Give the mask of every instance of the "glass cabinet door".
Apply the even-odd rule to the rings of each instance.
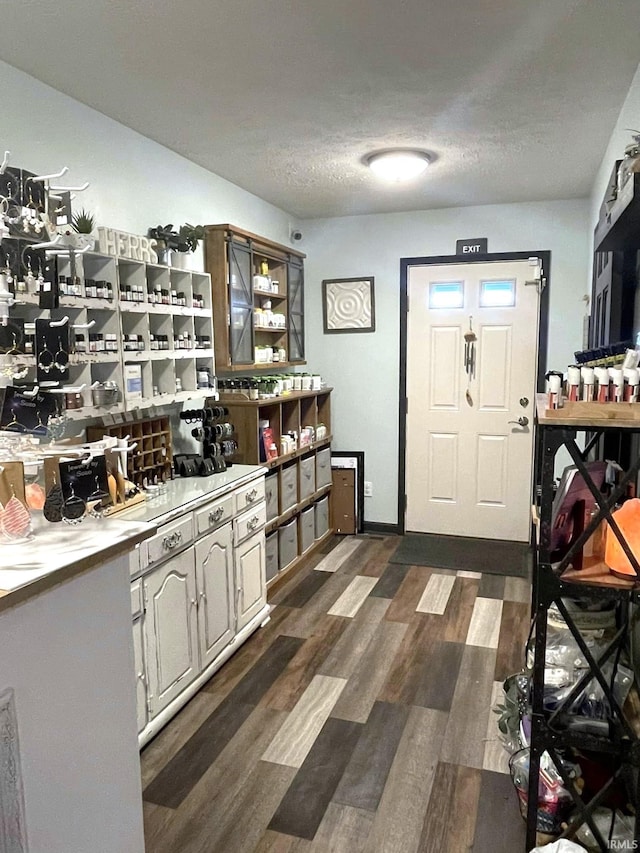
[[[289,330],[288,334],[289,348],[289,362],[303,361],[305,357],[304,330],[304,284],[303,267],[297,263],[291,261],[288,265],[288,318]]]
[[[253,297],[252,284],[251,253],[249,247],[231,242],[228,245],[230,328],[230,355],[232,364],[253,364],[254,360],[253,322]]]

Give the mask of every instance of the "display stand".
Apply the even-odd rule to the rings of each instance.
[[[561,837],[571,838],[580,825],[587,822],[602,852],[610,849],[606,840],[593,823],[593,810],[602,803],[616,781],[632,778],[634,790],[628,790],[629,802],[635,806],[635,840],[640,842],[640,794],[637,783],[637,769],[640,765],[640,733],[636,720],[616,700],[611,685],[603,673],[603,665],[617,655],[629,637],[629,603],[640,603],[640,584],[614,576],[600,558],[586,556],[585,546],[604,519],[608,522],[640,578],[640,567],[611,514],[616,502],[625,495],[628,484],[635,483],[640,469],[640,455],[634,459],[609,497],[602,494],[594,484],[586,464],[589,454],[606,431],[621,430],[640,432],[640,421],[625,417],[611,417],[612,411],[602,405],[602,417],[590,410],[582,419],[574,412],[564,420],[560,412],[546,413],[543,395],[538,398],[537,434],[540,469],[540,493],[538,547],[534,549],[533,612],[536,622],[532,687],[531,733],[527,818],[527,852],[536,846],[540,757],[545,751],[549,754],[574,801],[577,814]],[[562,447],[568,452],[594,498],[597,511],[558,563],[551,563],[552,512],[556,455]],[[569,694],[551,714],[544,710],[545,662],[547,642],[547,613],[552,604],[556,605],[589,667]],[[594,658],[562,598],[576,595],[597,599],[605,594],[618,600],[618,626],[615,634],[601,654]],[[615,760],[616,769],[609,781],[587,805],[579,796],[560,756],[560,751],[570,746],[606,755]],[[600,735],[572,729],[566,711],[594,677],[602,689],[611,710],[608,730]],[[577,433],[586,431],[591,435],[582,451],[576,441]]]

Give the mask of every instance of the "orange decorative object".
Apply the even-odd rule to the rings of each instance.
[[[640,564],[640,499],[635,498],[626,501],[619,510],[615,511],[612,515],[629,547]],[[614,532],[607,524],[606,536],[605,563],[613,573],[634,579],[638,577]]]
[[[25,495],[27,507],[33,510],[42,510],[43,508],[46,497],[44,490],[40,485],[35,483],[25,485]]]

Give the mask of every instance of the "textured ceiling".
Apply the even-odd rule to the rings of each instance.
[[[0,58],[299,217],[333,216],[515,201],[587,196],[640,57],[640,19],[637,0],[349,0],[144,0],[25,0],[3,4]],[[381,186],[360,161],[367,152],[392,146],[419,146],[438,158],[419,182],[404,188]]]

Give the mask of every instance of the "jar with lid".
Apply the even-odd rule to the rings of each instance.
[[[624,187],[633,174],[640,171],[640,132],[634,132],[633,142],[626,146],[624,157],[619,167],[617,177],[617,195],[619,197]]]

